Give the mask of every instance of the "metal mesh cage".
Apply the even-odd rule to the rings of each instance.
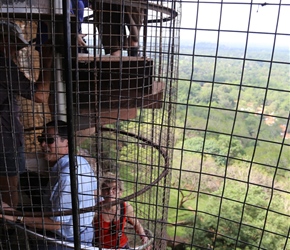
[[[1,78],[0,82],[1,120],[0,180],[10,182],[8,191],[1,183],[2,218],[0,249],[33,249],[40,238],[49,244],[78,249],[98,249],[98,246],[85,246],[82,237],[79,218],[91,212],[99,215],[103,208],[101,188],[96,190],[97,196],[90,195],[88,199],[95,199],[95,206],[80,207],[78,184],[80,174],[74,172],[77,156],[83,157],[90,166],[100,186],[106,172],[111,172],[123,181],[122,196],[113,205],[125,200],[132,206],[135,215],[149,236],[151,249],[289,249],[289,161],[290,157],[289,132],[290,69],[289,52],[290,32],[288,23],[290,4],[286,1],[273,0],[263,3],[254,0],[176,1],[88,1],[36,1],[0,1],[2,47],[6,47],[6,52],[1,52]],[[46,155],[50,137],[46,138],[47,122],[57,119],[67,121],[67,133],[62,139],[67,140],[67,154],[70,158],[70,202],[66,210],[61,212],[49,210],[42,199],[47,188],[53,191],[51,166]],[[34,98],[29,99],[22,86],[31,80],[31,86],[44,78],[47,70],[50,74],[49,100],[45,103],[37,103]],[[16,22],[29,44],[17,52],[17,58],[7,50],[22,44],[14,34],[4,32],[3,22]],[[72,216],[73,237],[59,237],[63,233],[54,234],[51,228],[58,215],[63,226],[65,216]],[[125,231],[131,248],[148,249],[130,223],[126,223]],[[18,143],[23,131],[27,172],[9,172],[9,164],[16,165],[22,160]],[[8,192],[10,199],[16,193],[20,193],[15,211],[7,210]],[[10,176],[20,177],[15,190]],[[50,57],[53,66],[46,68],[45,64]],[[42,53],[46,48],[51,48],[51,54]],[[18,131],[16,117],[23,127]],[[85,226],[97,231],[92,224]],[[5,144],[10,137],[12,143]],[[55,231],[62,232],[62,226]],[[122,217],[116,212],[115,218]],[[37,87],[30,94],[37,92]]]

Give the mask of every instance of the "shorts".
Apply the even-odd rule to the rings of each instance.
[[[9,149],[4,151],[0,151],[0,176],[15,176],[25,172],[25,158],[24,147],[18,147],[16,151],[14,150]]]

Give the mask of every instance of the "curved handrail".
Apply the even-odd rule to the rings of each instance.
[[[74,243],[63,240],[58,240],[54,238],[48,237],[45,235],[40,234],[29,229],[28,229],[23,225],[16,223],[10,222],[12,221],[6,221],[10,224],[24,231],[30,235],[34,236],[34,237],[46,240],[46,241],[55,243],[59,245],[65,246],[69,248],[74,249]],[[149,240],[146,244],[132,248],[131,247],[128,249],[135,250],[141,250],[145,249],[149,246],[153,244],[154,238],[154,236],[152,232],[148,229],[144,229]],[[82,250],[97,250],[101,249],[98,247],[84,245],[81,245],[80,248]],[[100,248],[103,249],[101,250],[113,250],[113,249]]]
[[[152,23],[165,22],[172,20],[176,18],[178,14],[175,10],[168,7],[163,6],[163,5],[151,3],[152,2],[142,2],[144,1],[137,2],[133,2],[130,0],[115,0],[113,4],[118,4],[123,6],[138,7],[136,8],[146,9],[162,13],[167,15],[170,16],[162,19],[153,19],[147,20],[148,23]],[[84,17],[83,22],[89,23],[90,21],[89,19],[93,17],[94,15],[95,14],[91,14],[91,15]],[[104,3],[108,3],[112,4],[112,1],[110,0],[99,0],[102,1]]]
[[[159,182],[163,178],[168,174],[169,170],[169,163],[167,155],[164,149],[161,148],[161,146],[151,141],[144,137],[126,131],[118,130],[111,128],[102,127],[101,130],[104,131],[108,131],[117,133],[133,137],[146,143],[154,148],[158,150],[163,157],[165,161],[164,168],[160,175],[153,181],[148,185],[147,185],[138,191],[121,199],[117,199],[116,201],[112,203],[114,205],[124,201],[128,201],[148,191],[151,187]],[[67,210],[55,212],[24,212],[24,216],[45,217],[72,215],[72,209]],[[85,208],[80,208],[77,213],[83,213],[95,211],[99,210],[104,205],[98,204],[97,205]],[[23,216],[23,212],[7,210],[4,214],[8,215]],[[38,130],[45,127],[37,127]],[[28,132],[31,128],[26,129]],[[0,211],[0,215],[4,212]]]

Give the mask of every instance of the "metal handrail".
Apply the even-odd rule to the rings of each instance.
[[[15,223],[7,220],[8,223],[24,231],[30,235],[43,240],[43,239],[49,242],[52,242],[59,245],[65,246],[72,249],[75,249],[74,243],[63,240],[58,240],[54,238],[48,237],[44,235],[38,233],[26,228],[24,225]],[[154,240],[154,236],[152,232],[148,229],[144,229],[146,233],[146,235],[149,239],[149,241],[147,243],[140,246],[137,246],[133,248],[130,247],[129,249],[134,250],[141,250],[145,249],[151,245],[152,245]],[[100,248],[98,247],[93,246],[89,246],[82,244],[80,247],[81,250],[99,250]],[[102,248],[100,249],[105,250],[114,250],[112,249]]]
[[[167,15],[170,16],[165,18],[159,19],[153,19],[147,20],[147,23],[151,23],[166,22],[172,20],[176,18],[178,14],[174,9],[169,8],[162,5],[156,4],[149,2],[142,2],[144,1],[137,2],[133,2],[130,0],[114,0],[114,4],[118,5],[118,4],[123,6],[138,7],[136,8],[146,9],[162,13]],[[92,14],[83,18],[83,23],[91,23],[90,18],[94,18],[94,14]],[[100,0],[104,3],[111,3],[112,5],[112,0]]]
[[[113,128],[102,127],[101,130],[104,131],[113,132],[135,138],[141,141],[158,150],[161,155],[165,161],[163,170],[156,179],[151,182],[150,184],[146,185],[141,189],[136,192],[121,199],[117,199],[112,205],[120,203],[122,201],[128,201],[141,195],[148,191],[153,186],[157,183],[168,174],[169,170],[169,164],[168,157],[166,152],[161,145],[157,144],[152,141],[148,140],[148,138],[125,131],[113,129]],[[45,211],[47,212],[25,212],[25,216],[41,216],[46,217],[72,215],[72,209],[63,211],[53,212]],[[88,212],[97,211],[102,205],[98,204],[92,207],[82,208],[78,209],[78,213],[84,213]],[[8,210],[4,212],[7,215],[23,216],[23,213],[20,211],[12,211]],[[37,127],[38,130],[45,127]],[[29,128],[24,131],[28,131],[32,128]],[[0,213],[4,213],[1,210]]]

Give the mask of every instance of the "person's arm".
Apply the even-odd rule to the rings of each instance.
[[[86,43],[84,42],[83,37],[88,36],[85,34],[78,34],[78,40],[77,38],[78,44],[80,47],[86,47]]]
[[[22,223],[31,228],[38,229],[43,229],[51,231],[58,230],[59,230],[61,226],[60,222],[54,221],[47,217],[25,217],[27,216],[23,217]],[[17,222],[17,218],[20,218],[12,215],[14,223],[15,222]],[[21,218],[21,216],[19,217]]]
[[[61,225],[60,222],[58,222],[54,221],[47,217],[35,217],[21,216],[9,215],[5,215],[5,210],[8,211],[17,211],[5,203],[3,201],[1,206],[2,210],[0,214],[0,218],[4,218],[7,220],[17,223],[22,223],[31,228],[38,229],[44,229],[49,230],[51,231],[60,229]]]
[[[139,221],[136,217],[134,213],[133,208],[130,204],[126,203],[126,216],[129,223],[134,226],[134,228],[136,232],[140,237],[144,245],[145,244],[149,241],[149,239],[146,234],[143,228],[143,227]],[[148,250],[152,248],[150,247],[145,248]]]
[[[44,44],[42,50],[40,54],[42,63],[40,65],[44,68],[40,72],[39,78],[35,84],[36,90],[34,94],[34,101],[38,103],[47,103],[48,101],[49,96],[50,92],[50,85],[52,69],[51,67],[52,65],[53,56],[52,49],[52,45],[50,44]]]
[[[20,220],[21,220],[20,222],[31,228],[38,229],[43,229],[47,230],[52,231],[60,229],[60,223],[54,221],[49,218],[45,217],[28,217],[16,216],[4,215],[6,216],[1,215],[1,217],[3,217],[7,220],[14,221],[12,222],[18,223],[18,219],[21,218]]]

